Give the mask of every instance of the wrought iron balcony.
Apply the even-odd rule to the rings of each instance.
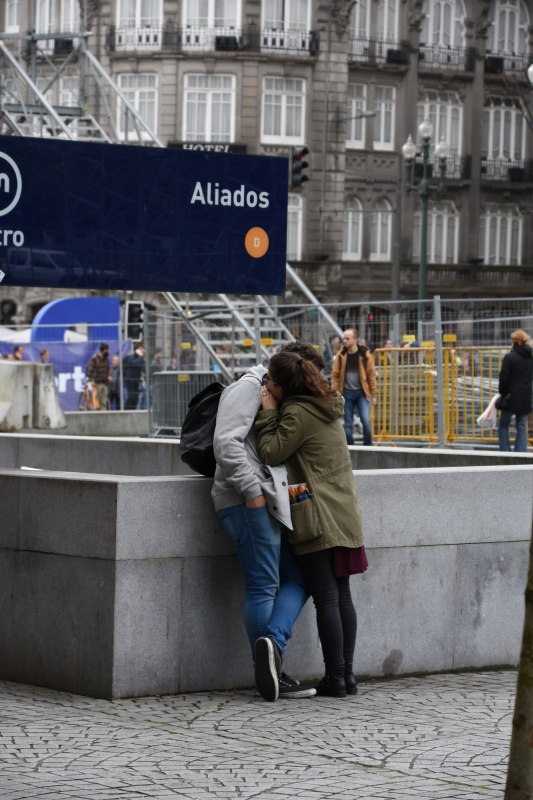
[[[135,27],[117,26],[114,30],[114,47],[111,49],[122,50],[156,50],[161,49],[163,29],[161,25],[147,25],[140,27]]]
[[[384,63],[400,66],[409,64],[409,50],[406,44],[396,41],[392,41],[372,39],[355,36],[351,36],[349,40],[348,60],[353,62]]]
[[[471,180],[471,168],[472,160],[470,155],[462,156],[454,154],[446,156],[446,168],[445,179]],[[438,164],[439,158],[433,154],[430,158],[428,165],[428,178],[431,178],[434,174],[438,176],[439,165]],[[422,177],[423,159],[421,155],[417,155],[415,159],[415,177]]]
[[[506,51],[487,51],[485,58],[485,75],[513,75],[516,77],[521,77],[527,82],[527,70],[530,60],[528,54],[517,54]]]
[[[162,26],[151,26],[140,28],[112,27],[108,30],[107,45],[110,51],[148,50],[171,49],[183,52],[233,52],[246,51],[265,52],[295,55],[317,55],[319,47],[319,38],[317,33],[312,31],[260,29],[255,26],[249,26],[245,28],[189,26]]]
[[[499,294],[507,291],[509,295],[515,292],[521,295],[533,281],[533,265],[488,265],[477,263],[463,263],[456,264],[428,264],[428,285],[430,292],[437,293],[441,291],[449,292],[451,286],[460,294],[467,291],[478,292],[483,289],[490,294],[494,291]],[[418,278],[418,265],[413,263],[403,263],[401,270],[401,279],[403,288],[416,290]]]
[[[475,59],[476,53],[475,48],[448,47],[444,46],[425,44],[421,44],[419,48],[419,69],[441,70],[446,69],[456,71],[473,71],[475,66]]]
[[[482,158],[481,163],[481,177],[482,181],[506,181],[514,183],[529,183],[533,182],[533,161],[521,159],[510,159],[498,158],[492,159]]]

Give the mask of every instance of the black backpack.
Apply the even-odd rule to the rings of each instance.
[[[216,465],[213,448],[213,442],[217,413],[221,395],[226,386],[215,380],[191,399],[188,405],[188,410],[181,428],[180,449],[182,460],[195,471],[207,477],[214,477]]]

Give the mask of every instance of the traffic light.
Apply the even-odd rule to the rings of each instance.
[[[144,303],[139,301],[126,301],[126,338],[134,342],[138,342],[143,339],[144,321]]]
[[[306,146],[292,147],[291,162],[291,171],[290,182],[291,188],[298,188],[305,182],[309,180],[309,176],[303,173],[303,170],[309,167],[309,163],[303,158],[310,153]]]
[[[374,312],[372,308],[368,306],[367,311],[367,317],[369,322],[372,322],[374,319]]]

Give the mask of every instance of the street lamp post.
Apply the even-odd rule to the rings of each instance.
[[[402,149],[406,167],[406,192],[410,193],[412,189],[416,189],[420,197],[421,219],[419,275],[418,286],[419,314],[419,325],[423,318],[424,312],[424,305],[427,298],[427,249],[428,227],[428,201],[432,192],[443,194],[445,190],[446,160],[448,153],[448,145],[443,137],[435,148],[439,166],[439,181],[437,185],[430,185],[429,164],[430,156],[431,138],[433,134],[433,126],[429,120],[424,120],[418,128],[422,141],[422,177],[417,185],[413,184],[415,158],[418,150],[410,134]]]

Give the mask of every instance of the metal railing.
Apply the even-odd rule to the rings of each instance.
[[[482,181],[496,180],[505,181],[509,181],[514,183],[533,182],[533,161],[521,159],[499,158],[482,158],[481,163],[481,177]]]
[[[442,70],[443,68],[458,71],[473,71],[475,67],[476,48],[448,47],[440,45],[421,44],[419,48],[419,69],[433,69]]]
[[[212,26],[188,25],[182,27],[169,24],[164,26],[159,25],[139,27],[111,26],[107,32],[107,48],[112,51],[172,49],[185,52],[204,52],[215,51],[236,52],[243,51],[288,53],[292,55],[317,55],[319,47],[319,37],[317,32],[308,30],[259,28],[255,26],[238,27],[234,26]]]
[[[374,63],[387,63],[391,65],[401,66],[409,64],[409,49],[401,42],[390,40],[374,39],[352,35],[349,39],[348,44],[348,61],[354,61]]]
[[[446,157],[446,179],[471,180],[472,159],[470,155],[463,155],[451,154]],[[439,158],[433,154],[430,158],[428,166],[428,177],[432,177],[433,173],[438,177]],[[423,159],[421,155],[417,155],[415,159],[415,177],[421,177],[422,173]]]
[[[507,75],[511,74],[517,77],[522,77],[527,83],[527,71],[530,61],[528,53],[510,53],[507,51],[487,51],[485,55],[485,74],[494,75]]]
[[[458,444],[498,444],[497,429],[481,429],[476,421],[498,390],[498,379],[502,360],[509,348],[499,347],[443,347],[442,376],[443,407],[441,412],[438,396],[439,371],[435,347],[378,349],[375,353],[378,390],[378,399],[373,418],[375,442],[424,442],[443,445]],[[442,414],[441,425],[439,429],[439,414]],[[533,438],[533,429],[528,435]]]

